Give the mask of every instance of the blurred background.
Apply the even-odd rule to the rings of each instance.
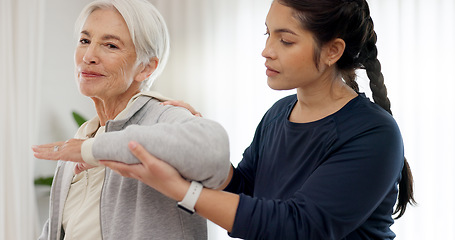
[[[90,119],[96,114],[91,100],[79,94],[74,78],[73,51],[77,41],[74,35],[74,23],[79,13],[90,0],[0,0],[0,239],[35,239],[46,219],[49,187],[34,184],[34,179],[53,175],[55,162],[33,159],[31,145],[66,140],[72,137],[78,128],[71,115],[73,110]],[[414,175],[417,207],[409,207],[405,215],[392,226],[399,239],[455,239],[455,93],[455,78],[452,73],[455,66],[455,0],[368,0],[378,37],[379,56],[394,114],[403,134],[406,155]],[[243,151],[251,141],[257,124],[271,104],[294,91],[272,91],[266,84],[264,60],[260,55],[266,39],[264,22],[271,0],[150,0],[160,10],[167,22],[171,38],[171,55],[166,69],[152,87],[167,96],[189,102],[206,117],[221,122],[230,136],[231,160],[235,165],[241,160]],[[225,231],[209,222],[209,239],[229,239]],[[368,79],[360,70],[358,82],[369,96]]]

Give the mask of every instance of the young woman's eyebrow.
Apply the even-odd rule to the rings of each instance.
[[[281,29],[277,29],[272,32],[277,33],[288,33],[293,35],[297,35],[295,32],[289,29],[285,28],[279,28]]]

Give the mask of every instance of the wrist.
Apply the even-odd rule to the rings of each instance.
[[[203,188],[203,186],[201,183],[194,181],[193,180],[187,189],[186,193],[183,197],[182,200],[177,203],[177,206],[183,210],[191,214],[195,213],[194,206],[195,206],[198,199]]]
[[[93,138],[89,138],[82,143],[81,148],[81,155],[83,162],[87,163],[93,166],[99,166],[99,163],[97,159],[93,156],[93,151],[92,153],[93,146],[95,139]]]
[[[174,189],[178,189],[175,193],[174,199],[179,202],[183,200],[183,199],[190,187],[191,184],[192,183],[186,180],[183,180],[181,184],[180,182],[177,187]]]

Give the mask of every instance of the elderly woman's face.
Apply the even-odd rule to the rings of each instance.
[[[75,51],[76,77],[80,92],[86,96],[99,98],[104,100],[115,99],[133,88],[139,89],[140,82],[134,80],[139,70],[135,67],[136,55],[134,45],[125,22],[121,15],[116,10],[106,9],[98,9],[89,15],[81,31],[79,41]]]

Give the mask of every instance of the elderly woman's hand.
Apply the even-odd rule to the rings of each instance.
[[[189,182],[182,178],[176,169],[167,163],[155,157],[149,153],[139,144],[133,141],[129,143],[130,150],[141,162],[141,164],[133,164],[129,165],[124,163],[106,160],[100,160],[100,164],[110,168],[122,176],[136,179],[146,184],[167,196],[178,201],[182,200],[190,184]]]
[[[34,156],[39,159],[50,160],[59,160],[66,161],[79,162],[83,163],[84,162],[81,155],[81,149],[82,143],[86,140],[78,139],[71,139],[65,142],[56,142],[47,144],[39,145],[32,146],[32,150],[34,151]]]
[[[94,166],[84,162],[85,163],[78,162],[80,163],[77,163],[74,169],[74,173],[77,174],[78,174],[83,171],[96,167],[97,166]]]

